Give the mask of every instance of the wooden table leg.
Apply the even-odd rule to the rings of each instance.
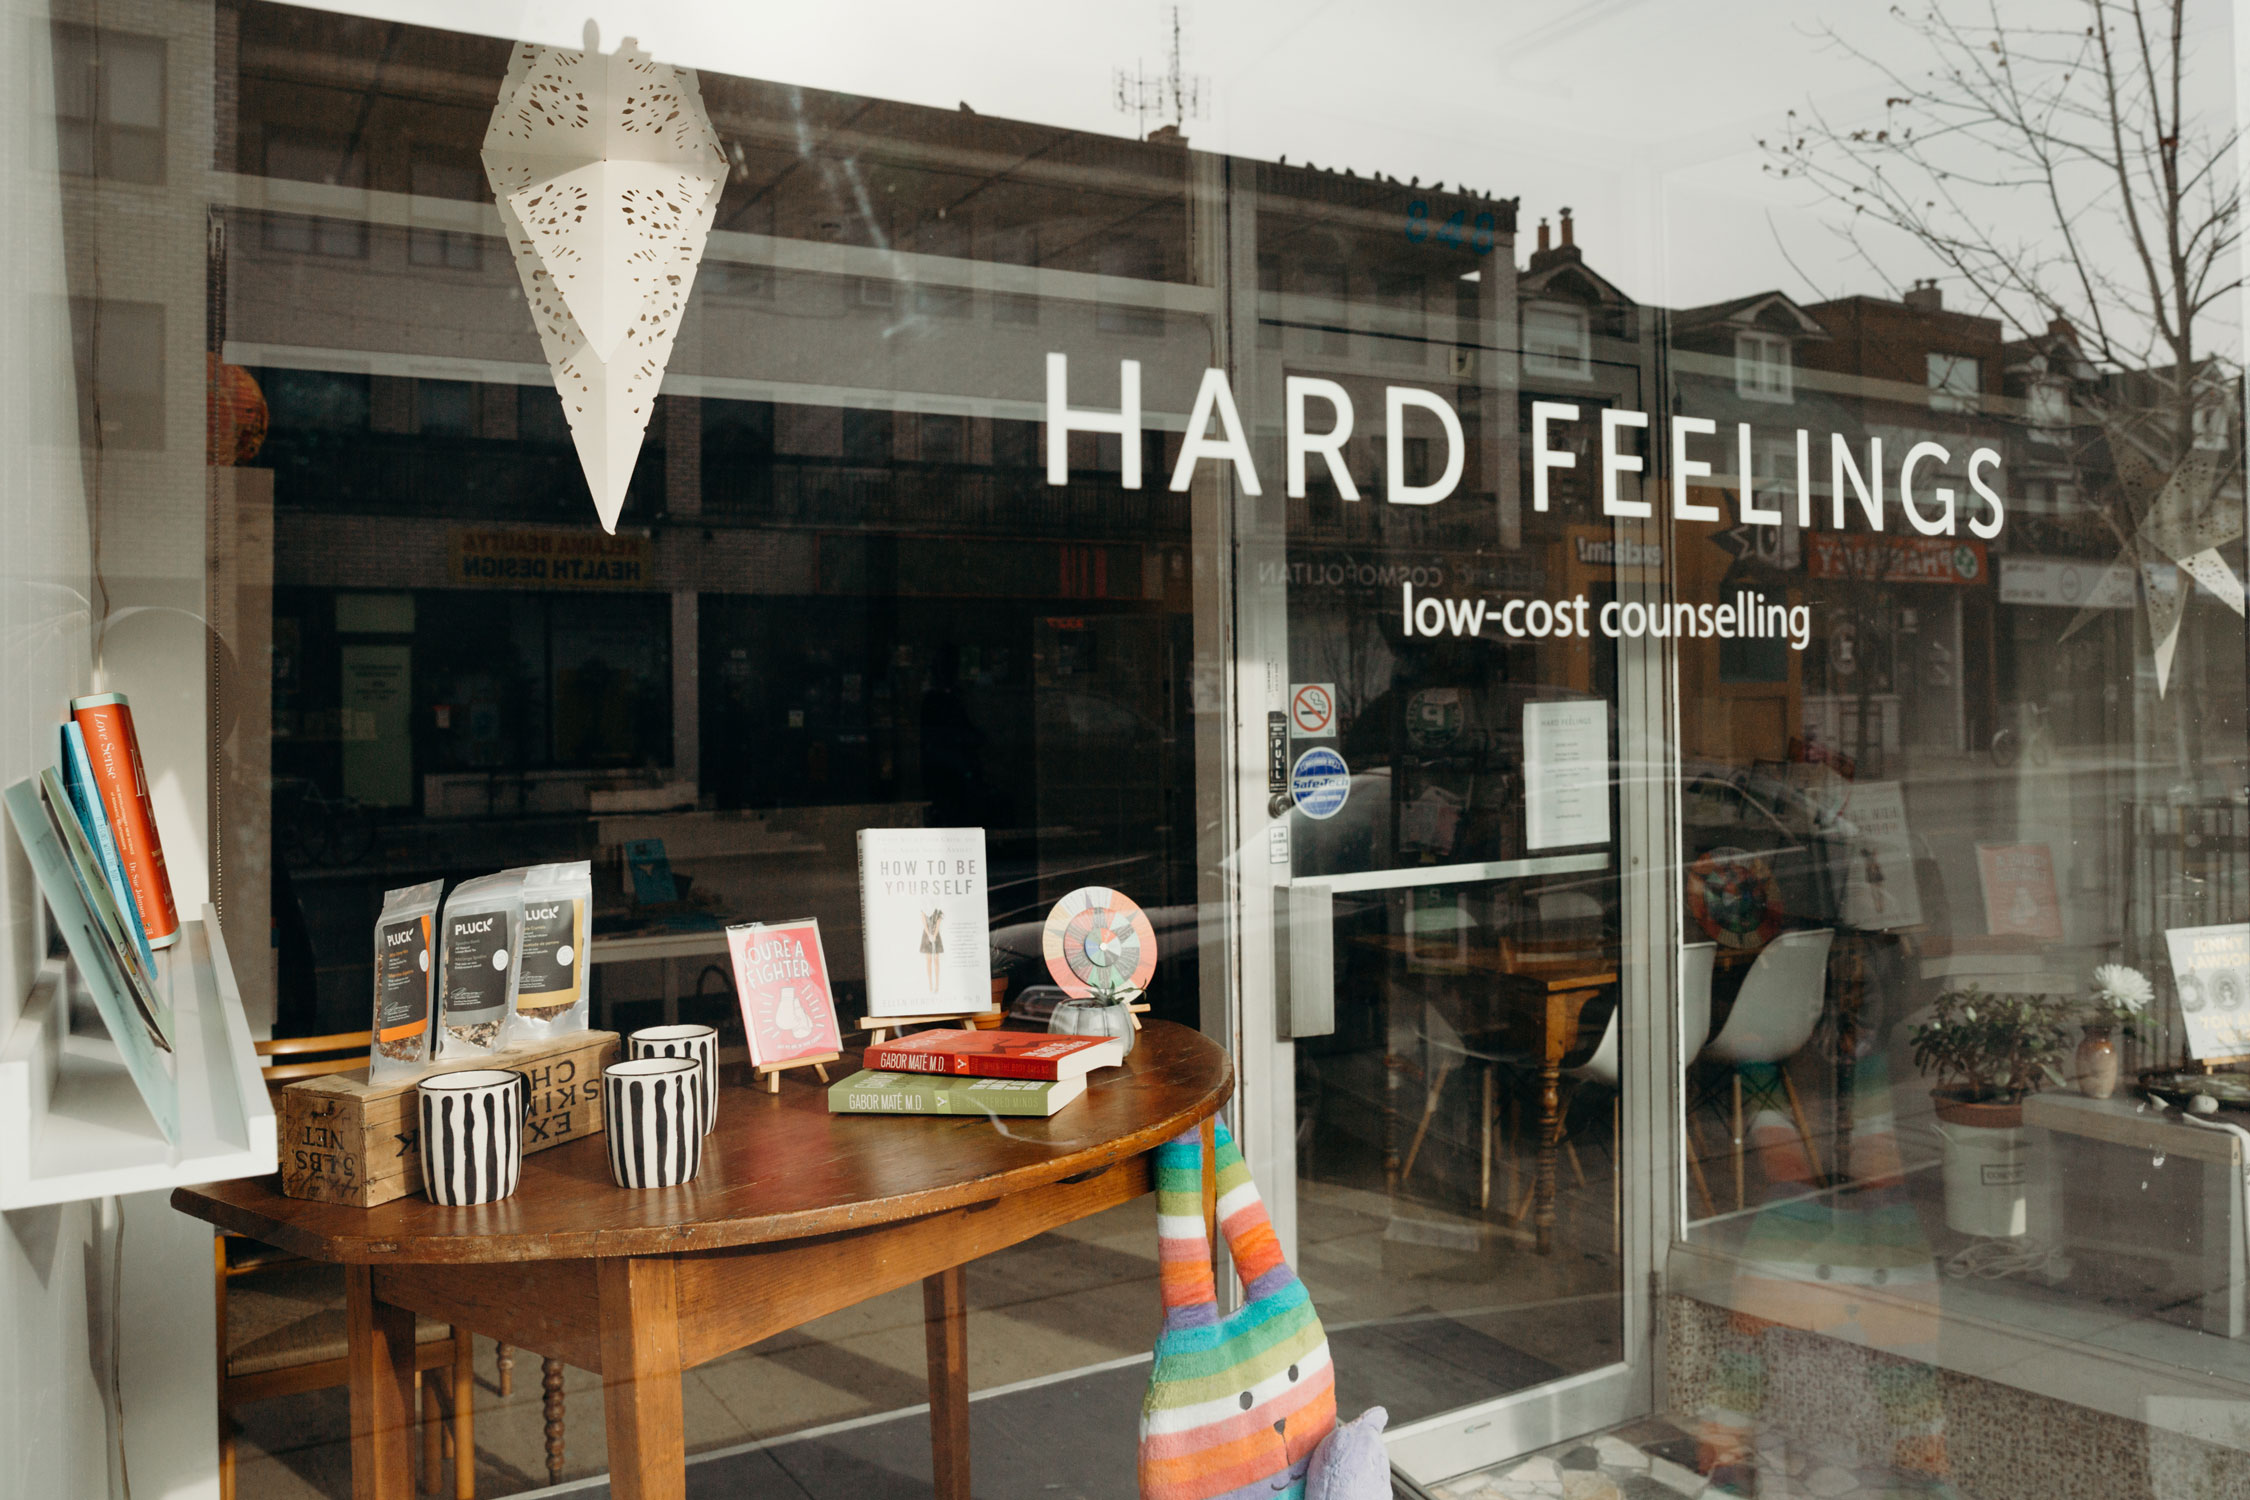
[[[966,1334],[965,1268],[957,1266],[924,1279],[934,1494],[937,1500],[971,1500],[971,1477]]]
[[[682,1372],[676,1263],[666,1256],[603,1259],[596,1264],[607,1446],[611,1469],[611,1493],[618,1500],[685,1500]]]
[[[1519,1219],[1514,1210],[1519,1201],[1519,1155],[1522,1142],[1522,1105],[1520,1089],[1510,1084],[1507,1128],[1502,1140],[1504,1177],[1504,1208],[1508,1210],[1512,1221]]]
[[[1542,1063],[1540,1071],[1539,1149],[1537,1158],[1534,1221],[1536,1254],[1547,1255],[1552,1252],[1557,1199],[1559,1147],[1561,1131],[1560,1059],[1551,1056]]]
[[[1488,1061],[1481,1066],[1479,1133],[1480,1143],[1480,1184],[1479,1207],[1481,1213],[1489,1208],[1493,1158],[1493,1137],[1495,1118],[1495,1069]]]
[[[439,1495],[443,1460],[445,1422],[438,1385],[441,1374],[434,1370],[417,1373],[416,1382],[420,1392],[422,1455],[421,1481],[423,1489],[431,1495]]]
[[[1378,1024],[1382,1030],[1384,1048],[1380,1130],[1380,1144],[1386,1196],[1397,1196],[1403,1177],[1402,1162],[1398,1139],[1399,1114],[1398,1097],[1408,1060],[1398,1054],[1392,1031],[1392,983],[1386,978],[1378,989],[1380,1010]]]
[[[1746,1206],[1745,1152],[1744,1147],[1744,1116],[1740,1065],[1732,1068],[1732,1142],[1736,1209],[1741,1212]]]
[[[365,1265],[347,1265],[347,1359],[353,1500],[407,1500],[414,1492],[410,1437],[414,1413],[415,1318],[411,1311],[378,1301],[373,1293],[372,1268]]]
[[[1217,1215],[1218,1189],[1218,1169],[1216,1159],[1216,1116],[1204,1119],[1199,1128],[1201,1161],[1200,1174],[1205,1240],[1209,1255],[1214,1289],[1220,1286],[1223,1268],[1220,1257],[1223,1246]]]
[[[452,1419],[455,1448],[455,1500],[473,1500],[475,1471],[473,1333],[466,1326],[452,1329],[455,1342],[456,1358],[452,1379]]]
[[[1535,1248],[1539,1255],[1552,1254],[1556,1216],[1558,1162],[1564,1124],[1560,1083],[1562,1061],[1577,1041],[1583,1007],[1602,991],[1592,988],[1551,992],[1546,998],[1541,1051],[1538,1152],[1534,1191]]]

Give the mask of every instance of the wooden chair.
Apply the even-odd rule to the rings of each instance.
[[[348,1382],[346,1318],[340,1267],[314,1263],[241,1236],[221,1232],[214,1239],[214,1280],[217,1320],[218,1400],[221,1500],[235,1500],[235,1411],[248,1402],[342,1386]],[[450,1455],[454,1466],[453,1500],[474,1500],[473,1336],[461,1330],[418,1318],[415,1366],[423,1429],[423,1485],[431,1494],[440,1493],[442,1462]],[[288,1060],[266,1063],[264,1077],[271,1090],[297,1079],[352,1070],[365,1065],[372,1035],[362,1032],[258,1042],[254,1050],[263,1058]]]
[[[542,1357],[542,1412],[544,1424],[545,1459],[550,1485],[560,1485],[565,1462],[565,1414],[564,1365],[553,1357]],[[497,1390],[503,1398],[513,1395],[514,1348],[506,1343],[496,1343]]]

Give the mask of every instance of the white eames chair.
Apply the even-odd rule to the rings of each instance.
[[[1709,941],[1682,945],[1679,956],[1680,1053],[1683,1067],[1692,1062],[1709,1037],[1716,945]],[[1617,1090],[1620,1086],[1619,1046],[1620,1034],[1619,1010],[1613,1009],[1599,1044],[1585,1063],[1566,1072],[1579,1082]],[[1688,1145],[1688,1161],[1707,1206],[1712,1201],[1691,1135]],[[1613,1101],[1613,1140],[1618,1129],[1618,1101]]]
[[[1721,1030],[1702,1051],[1700,1060],[1728,1065],[1732,1074],[1732,1137],[1737,1209],[1746,1205],[1742,1068],[1748,1064],[1772,1065],[1815,1178],[1821,1175],[1819,1159],[1802,1105],[1786,1067],[1788,1060],[1806,1045],[1824,1009],[1828,957],[1834,938],[1833,928],[1789,931],[1774,939],[1756,958]]]
[[[1680,1007],[1683,1061],[1692,1061],[1709,1036],[1712,982],[1717,946],[1709,941],[1683,945],[1680,951]],[[1587,1062],[1567,1072],[1578,1080],[1616,1089],[1619,1082],[1619,1023],[1617,1011],[1613,1010],[1602,1038]]]

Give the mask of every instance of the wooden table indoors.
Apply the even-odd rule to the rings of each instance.
[[[629,1191],[615,1186],[598,1136],[526,1157],[518,1193],[496,1204],[449,1210],[418,1195],[367,1209],[282,1198],[272,1178],[181,1188],[171,1201],[181,1211],[296,1253],[347,1266],[354,1500],[405,1500],[412,1492],[409,1439],[416,1313],[461,1326],[602,1375],[613,1494],[620,1500],[680,1500],[686,1488],[681,1372],[825,1314],[918,1280],[925,1286],[935,1488],[939,1500],[970,1500],[964,1264],[1152,1191],[1153,1148],[1214,1116],[1233,1089],[1232,1062],[1217,1044],[1177,1024],[1149,1022],[1125,1068],[1096,1074],[1086,1095],[1047,1120],[829,1115],[823,1086],[797,1071],[771,1096],[730,1075],[698,1181],[680,1189]]]
[[[1584,1006],[1619,979],[1615,959],[1604,954],[1550,953],[1531,945],[1503,944],[1496,948],[1470,948],[1449,956],[1461,973],[1482,982],[1463,987],[1456,1026],[1465,1035],[1499,1032],[1518,1034],[1539,1065],[1538,1140],[1532,1213],[1536,1253],[1547,1256],[1553,1250],[1562,1121],[1561,1070],[1564,1059],[1578,1039]],[[1402,959],[1412,955],[1408,939],[1399,935],[1372,935],[1359,941]],[[1396,1078],[1399,1070],[1393,1065],[1386,1074]],[[1396,1127],[1387,1119],[1386,1134]]]

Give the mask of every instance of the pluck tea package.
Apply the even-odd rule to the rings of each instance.
[[[386,891],[374,931],[374,981],[370,1080],[416,1073],[428,1063],[433,1053],[432,1009],[438,960],[435,934],[442,880]]]
[[[534,866],[513,873],[521,876],[520,956],[511,1035],[520,1040],[538,1040],[585,1030],[589,1023],[589,984],[591,884],[590,863],[583,861]]]
[[[447,898],[441,926],[442,960],[440,975],[440,1056],[449,1057],[501,1050],[507,1043],[506,1034],[516,991],[521,903],[521,871],[509,871],[464,882]]]

